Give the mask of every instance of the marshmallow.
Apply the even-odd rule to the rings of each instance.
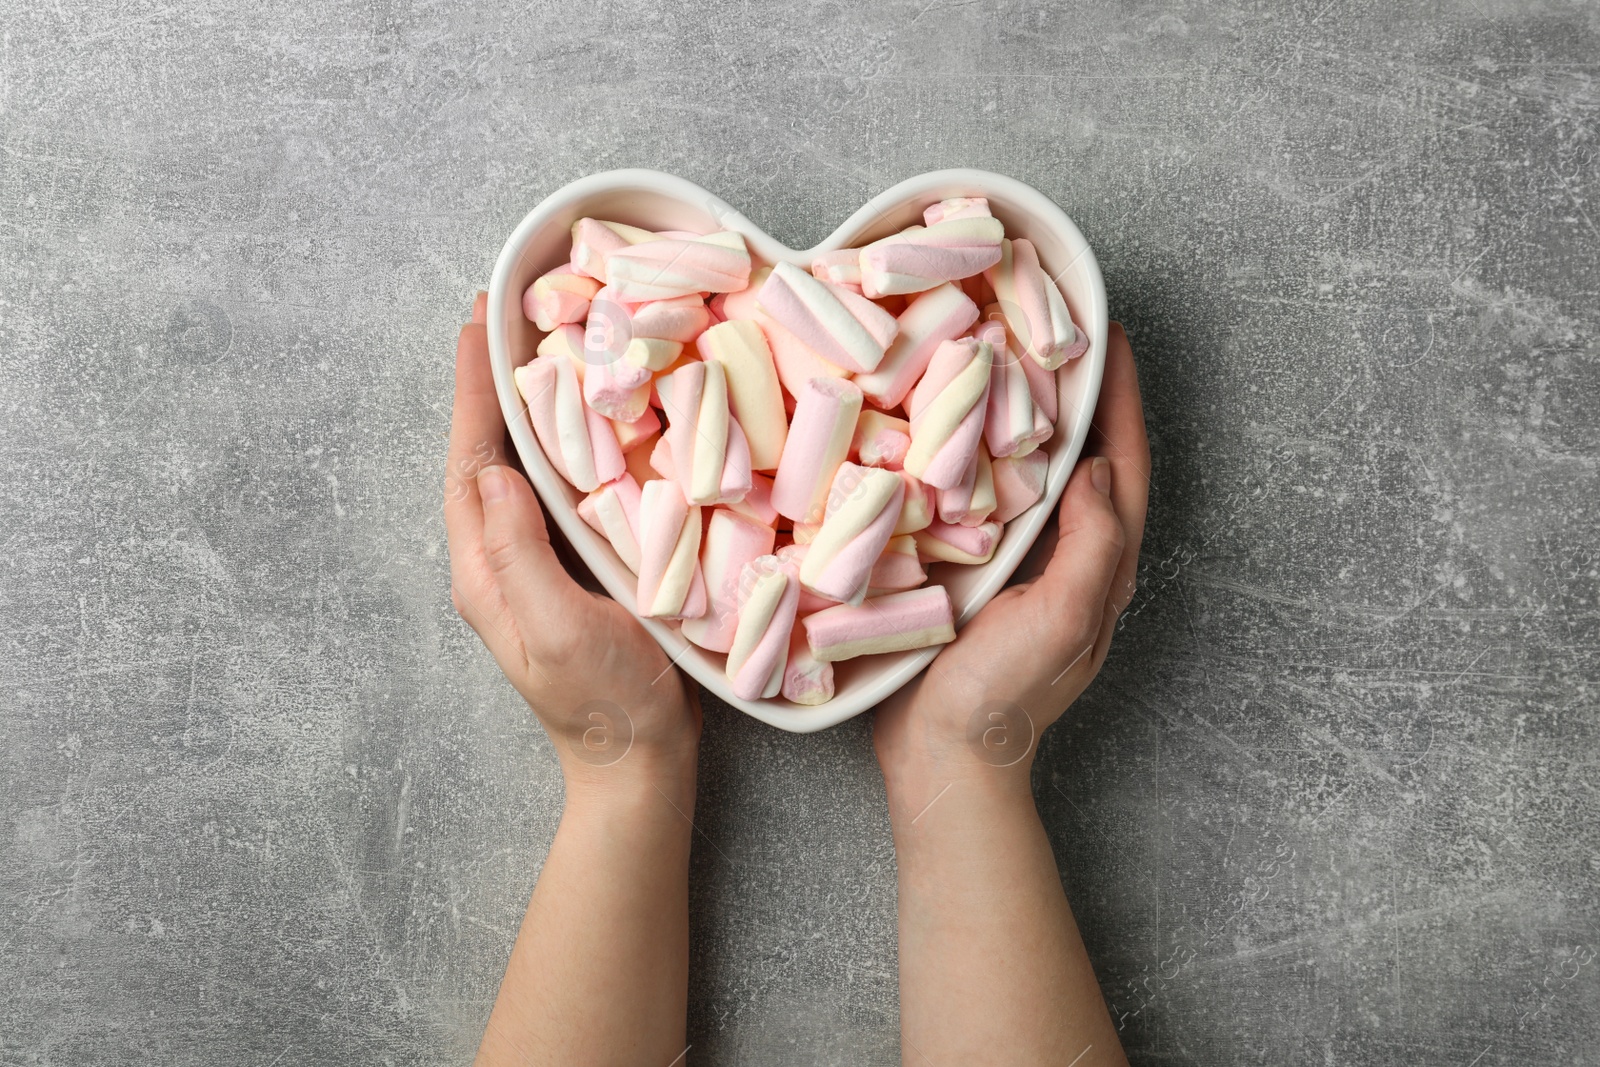
[[[652,455],[660,439],[658,434],[651,434],[624,452],[624,459],[627,471],[641,487],[648,481],[661,477],[651,464]]]
[[[943,221],[960,218],[987,217],[991,215],[987,199],[982,197],[963,197],[946,199],[928,207],[924,212],[924,221],[927,226],[931,227]]]
[[[833,664],[819,660],[812,654],[803,629],[795,628],[791,634],[787,663],[784,670],[781,693],[784,698],[796,704],[814,706],[828,702],[835,694]]]
[[[690,362],[663,378],[660,389],[668,424],[663,440],[669,443],[675,473],[689,503],[700,505],[741,498],[750,489],[750,459],[747,441],[739,424],[730,417],[725,376],[720,363]]]
[[[799,396],[808,381],[816,377],[848,378],[850,372],[827,361],[808,348],[804,342],[763,312],[759,312],[756,319],[767,339],[779,379],[786,393],[786,406],[792,414],[792,398]]]
[[[653,437],[661,430],[661,422],[654,409],[647,407],[640,418],[631,422],[625,422],[618,420],[609,420],[617,437],[619,446],[625,455],[631,452],[647,442],[653,444]]]
[[[607,254],[605,267],[608,286],[614,289],[620,299],[632,303],[669,299],[705,292],[732,292],[746,287],[751,269],[751,258],[742,235],[732,231],[722,231],[701,237],[660,239],[627,246]]]
[[[822,253],[814,257],[811,266],[811,272],[814,277],[841,286],[859,294],[861,285],[861,273],[858,249],[841,249],[835,251]]]
[[[699,618],[707,609],[707,595],[699,560],[701,533],[701,508],[689,506],[676,482],[662,479],[646,482],[642,488],[639,519],[640,567],[638,572],[637,613],[642,616],[660,618]]]
[[[745,700],[776,697],[781,690],[789,645],[797,610],[800,587],[794,564],[768,554],[746,564],[739,580],[739,597],[737,625],[726,663],[726,673],[735,696]]]
[[[991,374],[992,349],[988,343],[969,339],[941,342],[909,402],[912,444],[904,463],[904,469],[930,485],[940,489],[956,487],[964,477],[981,438]]]
[[[542,331],[554,331],[559,325],[582,322],[586,318],[590,302],[601,286],[596,280],[578,273],[567,263],[535,279],[524,293],[522,304],[525,317],[531,321]]]
[[[922,559],[974,565],[989,562],[1003,530],[999,523],[987,522],[974,526],[968,526],[935,521],[928,528],[913,535]]]
[[[1055,370],[1070,359],[1082,355],[1088,346],[1088,337],[1075,327],[1057,284],[1044,272],[1032,243],[1021,238],[1001,243],[1001,257],[985,274],[994,291],[1016,345],[1016,350],[1033,358],[1046,370]]]
[[[640,567],[639,520],[641,493],[639,485],[632,475],[624,473],[621,477],[600,487],[577,503],[577,512],[589,526],[606,538],[626,566],[637,575]]]
[[[768,526],[775,527],[779,517],[771,502],[773,482],[771,478],[763,474],[752,472],[750,489],[741,500],[728,502],[727,507],[733,511]]]
[[[788,429],[782,394],[772,355],[760,326],[749,319],[721,323],[706,330],[697,340],[696,347],[703,360],[721,365],[725,375],[731,410],[748,439],[752,469],[767,471],[775,470],[781,457]]]
[[[847,380],[813,377],[796,397],[796,407],[774,481],[772,503],[779,514],[797,522],[819,522],[824,514],[827,496],[835,472],[848,454],[862,402],[861,391]]]
[[[700,554],[701,566],[708,597],[708,611],[698,619],[685,620],[682,626],[683,637],[709,651],[727,653],[732,646],[738,618],[739,582],[745,564],[772,552],[776,533],[772,528],[718,507],[713,510],[705,528]]]
[[[588,493],[621,475],[625,468],[620,447],[607,419],[582,404],[582,390],[571,361],[554,357],[539,357],[514,372],[514,378],[528,408],[529,418],[542,449],[553,468],[578,490]]]
[[[575,323],[558,325],[554,330],[541,339],[536,348],[536,355],[546,357],[558,357],[566,359],[572,363],[580,381],[583,380],[587,364],[584,358],[584,327]]]
[[[606,286],[599,290],[591,303],[585,329],[582,359],[587,366],[583,381],[583,397],[593,410],[610,418],[631,422],[641,417],[649,403],[651,370],[641,362],[627,357],[632,340],[631,315],[612,287]]]
[[[1002,523],[1010,521],[1032,506],[1043,496],[1048,468],[1048,455],[1036,451],[1026,455],[1005,457],[992,463],[992,476],[997,505],[989,518],[994,521]]]
[[[747,444],[737,422],[730,420],[725,454],[726,460],[719,486],[719,498],[711,503],[734,506],[742,504],[755,480],[749,468]],[[682,477],[688,477],[687,471],[681,471],[673,458],[672,439],[669,432],[654,440],[648,462],[655,475],[682,483]]]
[[[753,319],[759,316],[759,290],[771,273],[770,266],[752,270],[746,287],[733,292],[713,294],[708,301],[708,308],[720,322],[740,319]]]
[[[868,596],[878,596],[885,593],[902,591],[919,587],[927,580],[926,571],[919,557],[914,537],[907,535],[892,537],[873,566],[869,579]]]
[[[1053,426],[1056,421],[1059,409],[1059,385],[1057,372],[1044,369],[1036,360],[1017,357],[1021,350],[1008,326],[1005,332],[1009,358],[1020,364],[1026,376],[1034,405]],[[984,307],[982,318],[984,323],[997,322],[1003,326],[1007,325],[1003,310],[998,303],[991,303]]]
[[[841,465],[833,480],[823,523],[814,537],[799,569],[800,580],[805,589],[839,602],[858,603],[866,596],[871,570],[890,539],[901,512],[905,486],[896,472],[846,462]]]
[[[822,358],[854,373],[870,372],[878,366],[897,329],[894,317],[862,296],[830,282],[821,281],[792,264],[783,261],[775,266],[759,292],[759,306],[779,324],[786,328]]]
[[[799,600],[798,614],[802,616],[827,608],[840,602],[835,599],[822,595],[808,589],[802,584]],[[805,558],[811,547],[809,540],[804,543],[793,543],[780,547],[776,554],[785,561],[792,561],[796,567],[803,567]]]
[[[641,304],[631,310],[631,332],[633,337],[673,341],[685,344],[692,342],[712,324],[712,314],[700,297],[696,294],[675,298],[652,301]]]
[[[649,231],[624,224],[582,217],[573,224],[571,264],[575,270],[604,284],[607,280],[607,260],[610,255],[634,244],[658,240],[657,235]]]
[[[954,641],[953,614],[948,594],[943,586],[936,585],[864,600],[860,605],[844,604],[807,616],[802,623],[811,652],[820,662],[834,662],[864,655],[916,649]]]
[[[956,487],[940,490],[938,496],[938,516],[941,521],[975,527],[985,521],[994,510],[997,503],[993,480],[991,461],[986,449],[980,446],[961,483]]]
[[[821,527],[821,523],[797,523],[792,526],[791,535],[795,544],[801,546],[809,546],[814,539]]]
[[[1034,361],[1014,355],[1006,345],[1007,330],[998,322],[984,322],[975,333],[977,339],[991,343],[993,359],[984,430],[985,441],[992,456],[1001,457],[1032,451],[1053,433],[1054,425],[1035,404],[1026,365],[1038,366]]]
[[[850,451],[863,465],[879,467],[895,470],[901,467],[910,446],[909,422],[874,409],[866,408],[860,413]]]
[[[935,514],[936,491],[905,471],[897,471],[905,485],[904,499],[900,517],[893,531],[895,535],[909,534],[924,529],[933,521]]]
[[[970,277],[991,267],[1000,260],[1004,228],[999,221],[985,214],[945,219],[928,226],[913,226],[863,247],[860,252],[862,294],[869,298],[925,291],[942,283]]]
[[[882,407],[892,408],[900,405],[923,374],[940,343],[960,337],[978,319],[978,306],[955,285],[944,284],[917,296],[898,317],[896,335],[879,366],[872,373],[859,375],[855,380],[867,397]]]

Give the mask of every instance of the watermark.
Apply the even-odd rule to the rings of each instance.
[[[1021,706],[1013,702],[996,700],[983,703],[975,710],[967,725],[966,740],[970,751],[981,761],[991,766],[1003,768],[1015,765],[1025,758],[1034,745],[1037,732],[1033,720]]]
[[[603,290],[591,303],[585,325],[582,358],[588,366],[604,366],[619,361],[633,339],[632,317],[627,307]]]
[[[631,718],[621,706],[603,699],[594,699],[586,702],[577,709],[578,718],[586,725],[581,734],[569,741],[569,748],[578,759],[592,766],[601,767],[614,765],[626,756],[631,749],[634,737],[634,729]]]
[[[475,485],[478,472],[499,460],[499,451],[494,444],[488,441],[481,441],[472,447],[471,453],[452,459],[447,466],[445,492],[446,504],[458,502],[466,497],[469,483]]]

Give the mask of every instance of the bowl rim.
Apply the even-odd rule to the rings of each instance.
[[[588,565],[583,546],[592,533],[573,507],[554,507],[544,484],[548,464],[528,423],[514,379],[507,320],[508,300],[521,315],[521,293],[511,293],[511,279],[527,246],[553,218],[563,215],[576,203],[604,194],[640,192],[673,198],[706,211],[722,228],[742,233],[757,259],[808,264],[816,254],[842,247],[894,211],[917,199],[996,195],[1042,224],[1054,228],[1067,246],[1080,249],[1069,262],[1052,270],[1054,280],[1081,266],[1090,284],[1085,318],[1091,346],[1083,356],[1087,378],[1062,473],[1058,473],[1054,448],[1047,489],[1041,501],[1015,520],[1027,534],[1019,542],[1002,543],[979,584],[981,609],[1014,573],[1049,518],[1081,453],[1099,396],[1105,358],[1108,318],[1104,280],[1092,249],[1075,223],[1055,202],[1031,186],[1008,176],[971,168],[944,168],[905,179],[872,197],[811,249],[797,250],[784,245],[721,198],[688,179],[653,169],[632,168],[593,173],[564,185],[541,200],[512,231],[497,258],[489,287],[487,331],[494,382],[508,431],[543,506]],[[734,696],[722,672],[702,673],[697,660],[681,661],[690,650],[703,652],[661,619],[638,619],[674,662],[727,704],[786,732],[809,733],[832,727],[878,705],[925,669],[943,645],[902,655],[852,696],[805,708],[780,699],[748,701]],[[590,565],[609,595],[627,605],[607,576]],[[979,609],[970,609],[957,616],[958,629]],[[537,455],[542,464],[530,464],[529,455]]]

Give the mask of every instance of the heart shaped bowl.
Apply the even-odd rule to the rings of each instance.
[[[512,233],[496,261],[489,292],[488,335],[494,378],[506,423],[529,477],[547,511],[610,595],[630,608],[636,597],[636,578],[604,538],[588,527],[575,510],[582,495],[556,473],[539,446],[512,373],[532,358],[542,334],[524,317],[520,298],[532,280],[569,259],[571,224],[585,215],[655,230],[706,232],[729,229],[743,234],[757,268],[786,260],[805,268],[821,252],[863,244],[922,221],[924,207],[950,197],[983,196],[1010,236],[1032,240],[1044,267],[1059,284],[1076,324],[1092,338],[1088,352],[1059,371],[1060,417],[1049,443],[1046,490],[1040,502],[1008,523],[990,562],[976,567],[943,563],[930,566],[930,580],[947,586],[959,627],[974,616],[1011,577],[1050,516],[1083,447],[1102,379],[1108,322],[1104,283],[1095,257],[1078,228],[1052,201],[1030,186],[997,174],[965,168],[931,172],[903,181],[870,200],[815,248],[801,251],[784,246],[715,195],[679,177],[645,168],[595,173],[555,191],[529,213]],[[725,656],[701,649],[682,637],[676,624],[650,619],[639,620],[672,659],[719,699],[777,728],[802,734],[833,726],[878,704],[922,671],[940,650],[936,647],[835,663],[836,696],[820,706],[801,706],[782,699],[748,701],[735,697],[725,677]]]

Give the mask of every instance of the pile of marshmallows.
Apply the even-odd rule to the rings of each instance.
[[[523,311],[546,336],[515,377],[542,449],[557,472],[584,494],[577,510],[638,577],[637,613],[677,621],[689,642],[727,655],[726,672],[735,695],[818,705],[834,697],[833,662],[953,641],[952,604],[943,585],[924,585],[930,560],[975,565],[989,561],[1006,523],[1041,498],[1058,401],[1056,370],[1089,347],[1029,240],[1008,239],[983,198],[959,198],[929,206],[924,222],[861,248],[819,254],[808,271],[787,262],[756,270],[740,233],[659,232],[584,217],[574,225],[570,262],[539,278],[524,292]]]

